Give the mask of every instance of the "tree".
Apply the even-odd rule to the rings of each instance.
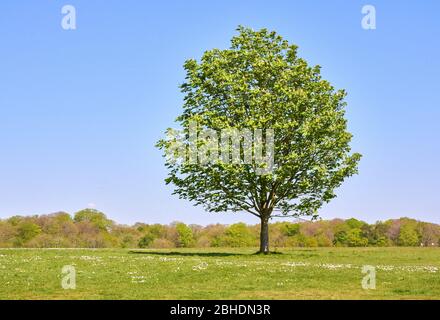
[[[345,220],[345,224],[351,229],[361,229],[366,225],[368,224],[364,223],[366,222],[360,221],[354,218],[350,218],[350,219]]]
[[[422,243],[426,246],[431,246],[436,245],[439,243],[440,237],[440,229],[437,225],[430,223],[421,223],[421,238]]]
[[[16,237],[17,233],[17,231],[15,227],[11,224],[7,222],[0,220],[0,247],[4,247],[8,246],[7,243],[12,239]]]
[[[84,209],[74,214],[74,221],[77,222],[89,222],[101,230],[105,230],[108,231],[109,227],[111,227],[113,223],[112,221],[107,218],[105,214],[95,209]]]
[[[143,225],[138,227],[137,230],[143,233],[143,237],[139,240],[138,246],[142,248],[146,248],[150,246],[154,241],[154,240],[162,237],[165,232],[165,227],[161,225],[157,224],[153,224],[155,225]]]
[[[390,244],[391,242],[387,235],[390,225],[379,221],[374,225],[371,225],[369,235],[368,233],[369,242],[371,245],[380,246],[386,246]]]
[[[187,152],[182,162],[168,156],[182,150],[182,145],[176,143],[177,138],[160,140],[156,146],[165,151],[166,163],[169,173],[165,183],[175,185],[174,194],[191,201],[196,205],[203,205],[208,212],[248,212],[260,219],[260,253],[269,253],[269,218],[276,217],[318,216],[317,210],[325,203],[336,197],[334,191],[347,177],[356,173],[360,154],[350,154],[351,135],[346,129],[344,90],[337,90],[320,76],[320,66],[310,67],[304,59],[298,57],[296,46],[290,44],[280,36],[265,29],[257,31],[239,26],[237,36],[232,38],[231,47],[225,50],[215,49],[205,52],[200,62],[190,59],[185,62],[186,80],[181,86],[184,97],[183,113],[176,119],[180,126],[183,138],[190,139],[194,134],[192,125],[196,123],[197,143],[183,145]],[[205,136],[207,132],[220,132],[227,143],[227,149],[222,145],[222,155],[229,159],[237,150],[233,148],[238,143],[239,164],[218,160],[218,142]],[[245,159],[250,145],[254,147],[252,155],[262,150],[266,152],[266,158],[272,158],[274,163]],[[240,134],[231,145],[227,132],[253,132],[253,143],[249,144]],[[259,130],[266,133],[265,140],[258,134]],[[192,153],[196,148],[198,152],[196,162]]]
[[[17,244],[20,245],[32,239],[41,233],[41,228],[36,224],[30,221],[22,221],[18,226],[18,235]]]
[[[225,234],[221,242],[223,246],[234,247],[247,247],[252,246],[255,238],[253,236],[246,224],[242,223],[238,223],[230,225],[226,230]]]
[[[364,247],[368,245],[368,239],[362,236],[362,230],[358,228],[353,228],[355,229],[350,229],[347,234],[346,242],[349,247]]]
[[[178,236],[178,243],[177,243],[179,247],[189,247],[193,245],[194,244],[194,240],[193,233],[192,229],[185,224],[183,223],[177,223],[176,225],[176,229]]]
[[[404,223],[400,229],[400,231],[398,239],[398,244],[401,246],[417,246],[421,243],[420,242],[419,236],[415,228],[414,224],[410,223]]]
[[[155,237],[152,233],[147,233],[139,240],[138,245],[141,248],[146,248],[151,245],[156,238]]]
[[[297,223],[295,224],[287,223],[283,223],[282,226],[283,233],[287,236],[293,236],[297,235],[300,231],[300,229],[301,225]]]

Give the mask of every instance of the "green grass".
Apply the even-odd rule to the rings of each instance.
[[[440,299],[440,248],[339,248],[293,249],[280,250],[281,254],[273,254],[268,256],[254,255],[255,249],[207,248],[203,249],[141,250],[95,249],[0,249],[0,299]],[[64,265],[74,265],[77,273],[76,290],[64,290],[61,286],[61,270]],[[364,265],[377,266],[377,290],[363,290],[361,284],[363,275],[361,270]]]

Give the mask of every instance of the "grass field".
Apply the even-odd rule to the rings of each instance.
[[[210,249],[145,250],[89,249],[0,249],[0,299],[440,299],[440,248],[330,248],[281,250],[278,254],[267,256],[254,255],[255,249]],[[376,290],[363,290],[361,284],[364,275],[361,269],[365,264],[376,267]],[[76,270],[76,289],[64,290],[61,285],[61,280],[64,276],[61,271],[64,265],[73,265]]]

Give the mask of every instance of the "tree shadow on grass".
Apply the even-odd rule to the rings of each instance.
[[[266,254],[260,252],[256,252],[252,254],[254,255],[266,256],[275,255],[281,255],[284,253],[277,251],[270,251],[270,252]]]
[[[237,256],[244,256],[249,254],[236,253],[224,252],[188,252],[166,251],[138,251],[133,250],[128,252],[131,254],[143,254],[150,255],[171,256],[191,256],[212,257],[216,257]]]
[[[243,253],[221,252],[190,252],[168,251],[151,251],[131,250],[128,254],[144,254],[149,255],[172,256],[189,256],[212,257],[216,257],[239,256],[253,256],[258,255],[265,256],[265,255],[257,252],[253,253]],[[269,255],[277,255],[282,254],[281,252],[271,251]]]

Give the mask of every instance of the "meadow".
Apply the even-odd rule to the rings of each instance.
[[[278,252],[267,256],[255,255],[256,248],[242,249],[221,248],[191,249],[75,249],[0,249],[0,299],[440,299],[440,248],[389,248],[302,248],[282,249]],[[74,266],[76,271],[76,289],[62,289],[61,282],[64,275],[61,271],[64,265]],[[376,268],[376,289],[364,290],[361,284],[364,275],[362,269],[366,264]]]

